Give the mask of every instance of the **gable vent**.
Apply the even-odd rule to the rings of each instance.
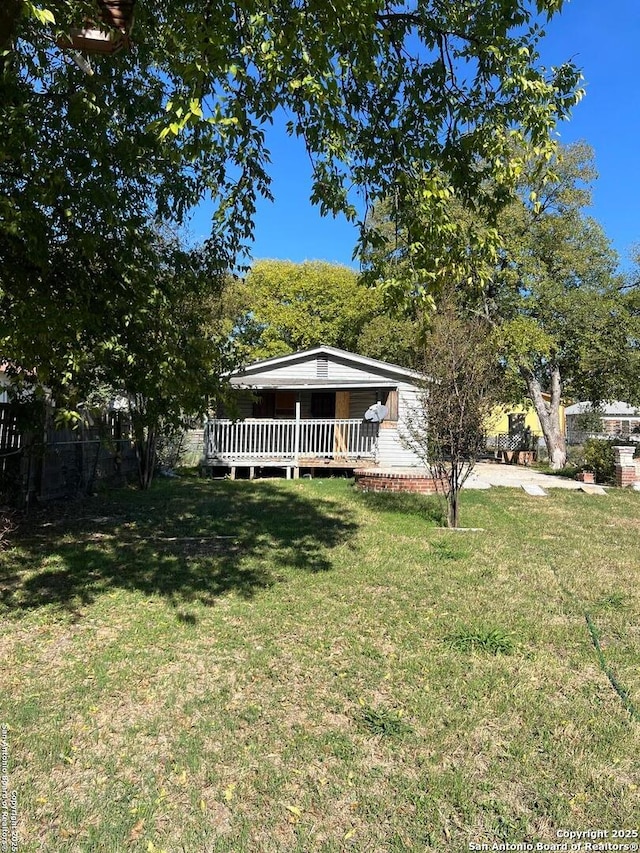
[[[317,378],[328,378],[328,361],[327,357],[319,356],[316,363],[317,369]]]

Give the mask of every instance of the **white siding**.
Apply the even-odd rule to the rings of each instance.
[[[402,438],[403,426],[406,422],[407,412],[419,405],[419,392],[414,388],[405,384],[398,387],[398,412],[399,418],[397,427],[388,426],[380,428],[379,439],[379,463],[381,467],[398,466],[413,467],[418,466],[422,467],[425,463],[412,451],[403,445]]]
[[[326,362],[326,366],[318,365],[318,356],[309,357],[279,365],[252,368],[247,369],[246,374],[238,377],[237,382],[255,383],[259,384],[263,380],[270,383],[275,381],[280,382],[284,385],[290,380],[306,380],[325,383],[329,388],[332,382],[372,383],[379,381],[388,386],[390,382],[397,382],[397,375],[391,370],[387,371],[383,369],[377,370],[331,355],[319,358]]]
[[[268,368],[252,370],[248,370],[245,377],[247,382],[251,382],[252,379],[259,380],[279,380],[283,382],[293,379],[318,379],[316,359],[310,360],[306,360],[292,362],[282,365],[278,365]]]
[[[378,395],[374,389],[355,389],[350,391],[350,406],[349,417],[362,419],[366,411],[369,407],[377,402]]]

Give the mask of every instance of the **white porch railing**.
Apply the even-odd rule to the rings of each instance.
[[[215,419],[205,424],[204,446],[206,460],[233,461],[271,459],[275,460],[290,461],[295,464],[300,460],[307,459],[375,458],[377,445],[377,430],[374,425],[354,419],[252,419],[237,421]]]

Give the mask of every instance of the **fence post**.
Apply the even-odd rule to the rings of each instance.
[[[633,459],[635,448],[631,446],[614,446],[613,449],[615,456],[615,466],[616,486],[623,487],[631,486],[636,480],[636,471]]]
[[[298,468],[300,447],[301,407],[300,395],[298,393],[296,397],[295,410],[294,444],[294,462],[296,469]]]

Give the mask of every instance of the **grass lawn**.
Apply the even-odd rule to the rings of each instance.
[[[640,807],[640,494],[613,490],[604,498],[558,489],[542,500],[507,488],[463,494],[461,522],[482,532],[442,531],[438,504],[410,495],[362,495],[347,480],[221,482],[186,479],[158,482],[148,494],[126,491],[96,497],[67,516],[40,518],[0,558],[0,722],[7,724],[8,791],[17,790],[20,851],[384,851],[464,851],[484,843],[559,842],[557,831],[607,830],[637,830]]]

